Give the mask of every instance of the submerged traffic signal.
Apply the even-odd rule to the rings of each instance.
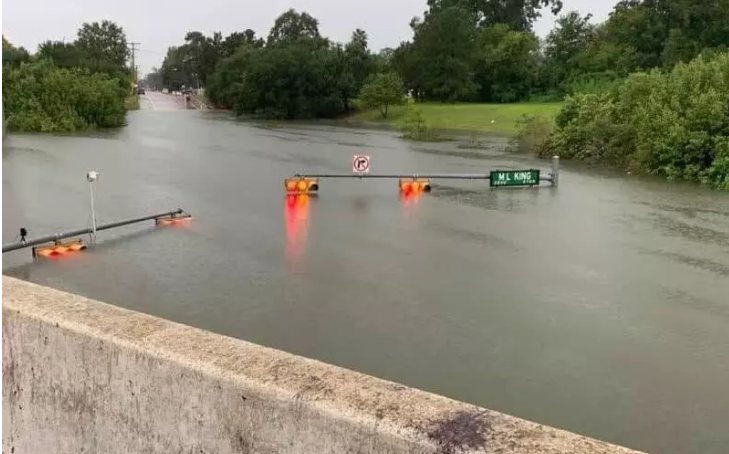
[[[313,178],[296,177],[292,178],[288,178],[284,180],[284,184],[285,188],[288,193],[305,193],[314,192],[318,191],[319,187],[318,178]]]
[[[51,246],[45,246],[35,247],[32,249],[34,257],[39,255],[46,257],[55,257],[64,255],[86,249],[86,247],[81,239],[70,242],[62,243],[57,243]]]
[[[400,191],[406,194],[412,193],[427,192],[431,191],[431,186],[430,179],[426,178],[401,178],[398,183]]]
[[[171,225],[186,222],[192,220],[192,216],[188,214],[184,214],[182,215],[171,215],[158,218],[155,219],[155,225]]]

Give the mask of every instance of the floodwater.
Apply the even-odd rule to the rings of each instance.
[[[322,180],[319,197],[289,199],[284,195],[282,177],[300,172],[350,172],[352,154],[371,154],[373,172],[484,172],[496,168],[547,168],[549,164],[492,150],[463,150],[452,143],[416,144],[399,140],[394,133],[318,125],[260,126],[236,122],[219,113],[188,111],[140,111],[129,114],[129,125],[122,130],[93,136],[10,135],[3,147],[3,242],[12,241],[21,225],[34,237],[89,225],[87,169],[101,171],[95,189],[98,222],[102,223],[182,207],[196,217],[189,226],[154,228],[151,223],[99,233],[99,245],[83,253],[57,260],[32,260],[28,250],[3,255],[3,273],[192,325],[314,358],[544,423],[655,453],[727,453],[729,433],[729,195],[707,189],[567,166],[562,171],[560,188],[490,189],[479,181],[437,181],[432,193],[403,199],[392,180]]]

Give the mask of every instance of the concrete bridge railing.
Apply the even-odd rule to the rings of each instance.
[[[3,453],[162,453],[166,454],[281,453],[321,454],[330,453],[420,453],[455,454],[460,452],[518,454],[563,453],[586,454],[627,454],[633,451],[315,361],[10,278],[3,276]]]

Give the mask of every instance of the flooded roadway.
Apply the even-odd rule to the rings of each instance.
[[[433,192],[418,198],[400,198],[394,181],[324,180],[317,198],[286,199],[281,177],[299,172],[349,172],[353,153],[371,154],[374,172],[485,172],[492,168],[548,167],[545,163],[488,151],[460,150],[453,144],[415,144],[402,141],[391,133],[318,126],[259,127],[237,123],[217,113],[140,111],[130,114],[128,127],[118,132],[87,137],[10,136],[3,149],[3,242],[12,241],[18,228],[25,225],[33,236],[85,226],[89,220],[85,171],[100,170],[96,191],[99,223],[182,207],[196,216],[189,227],[155,229],[148,225],[103,232],[95,249],[61,260],[32,262],[28,250],[3,255],[3,273],[173,320],[308,356],[533,420],[656,453],[726,453],[729,436],[729,195],[701,188],[576,169],[563,169],[560,189],[490,189],[480,182],[437,182]]]

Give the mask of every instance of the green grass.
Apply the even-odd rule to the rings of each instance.
[[[127,110],[140,110],[139,97],[138,95],[132,95],[127,97],[125,101],[125,105]]]
[[[454,104],[432,103],[418,103],[417,106],[421,109],[428,126],[436,129],[472,131],[511,134],[517,131],[520,119],[524,116],[542,116],[552,118],[557,114],[562,104],[558,102],[550,103],[529,103],[495,104],[462,103]],[[382,119],[377,111],[365,111],[357,114],[349,120],[351,121],[388,123],[395,127],[401,126],[406,106],[395,106],[391,108],[387,119]]]

